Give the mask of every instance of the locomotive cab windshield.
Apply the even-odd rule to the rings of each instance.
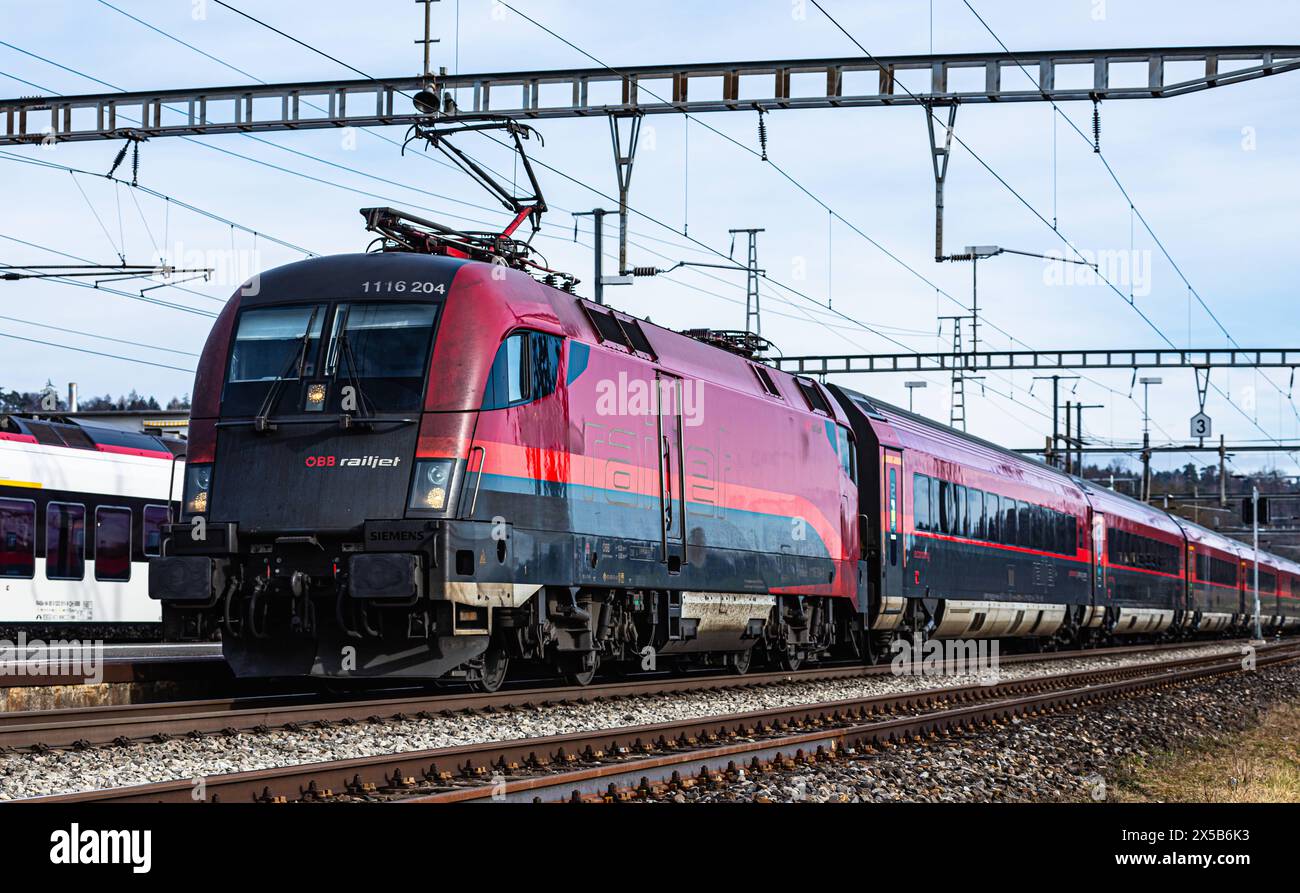
[[[231,349],[222,400],[222,417],[232,418],[255,416],[282,417],[321,412],[330,414],[349,413],[364,417],[377,413],[411,412],[419,410],[439,303],[340,302],[335,304],[305,304],[250,308],[241,313]]]

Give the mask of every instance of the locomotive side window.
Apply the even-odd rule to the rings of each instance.
[[[0,498],[0,577],[30,579],[34,577],[36,508],[35,501]]]
[[[168,522],[170,513],[168,507],[157,505],[146,505],[143,510],[142,521],[142,542],[143,554],[147,557],[156,557],[161,556],[162,526]]]
[[[319,342],[325,317],[324,305],[287,306],[248,310],[241,314],[238,329],[232,350],[227,383],[272,381],[281,376],[294,379],[315,374]]]
[[[557,385],[560,357],[563,339],[557,336],[531,331],[512,333],[500,346],[489,373],[482,406],[485,411],[518,405],[542,398],[554,392]]]
[[[85,505],[78,504],[51,502],[46,507],[46,578],[51,579],[78,580],[84,579],[85,547]]]
[[[852,481],[856,481],[856,458],[847,429],[837,426],[837,432],[838,450],[842,468]]]
[[[131,544],[131,509],[122,507],[98,507],[95,513],[96,522],[94,559],[95,563],[95,579],[101,581],[129,581],[131,573],[130,548]]]
[[[920,474],[914,474],[914,491],[912,503],[915,529],[919,531],[930,531],[930,517],[929,513],[930,503],[929,489],[931,482],[927,476]]]

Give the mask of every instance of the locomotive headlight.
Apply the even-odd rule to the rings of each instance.
[[[205,514],[208,509],[212,469],[211,464],[190,464],[186,466],[183,496],[184,510],[185,515]]]
[[[414,479],[408,504],[408,509],[416,511],[441,511],[446,508],[454,461],[450,459],[439,459],[435,460],[417,460]]]

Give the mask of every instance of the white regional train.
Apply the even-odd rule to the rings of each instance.
[[[106,638],[127,638],[144,634],[156,638],[160,631],[160,603],[148,598],[148,560],[160,553],[162,525],[169,520],[169,498],[179,498],[185,468],[179,454],[184,442],[112,429],[12,415],[0,417],[0,628],[7,636],[24,629],[41,636],[57,632]]]

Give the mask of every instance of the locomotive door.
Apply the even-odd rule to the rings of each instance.
[[[882,513],[881,518],[882,544],[883,592],[884,597],[903,598],[903,550],[902,527],[903,499],[903,476],[902,453],[895,449],[883,448],[881,474]]]
[[[670,572],[675,573],[686,560],[683,440],[681,379],[663,372],[657,372],[657,381],[659,403],[657,417],[658,453],[662,556]]]

